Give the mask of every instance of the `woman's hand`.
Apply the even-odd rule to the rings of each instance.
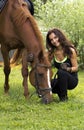
[[[71,72],[71,68],[69,64],[67,63],[62,63],[60,66],[61,69],[66,71]]]

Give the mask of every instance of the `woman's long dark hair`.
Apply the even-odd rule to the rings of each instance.
[[[54,28],[50,30],[49,30],[46,37],[46,48],[49,50],[53,51],[56,47],[53,45],[52,44],[49,38],[49,36],[52,32],[53,33],[59,38],[59,41],[65,52],[65,54],[69,55],[70,57],[72,53],[72,52],[70,48],[74,48],[74,49],[76,52],[77,53],[76,49],[72,43],[68,40],[61,30],[57,29],[58,28]]]

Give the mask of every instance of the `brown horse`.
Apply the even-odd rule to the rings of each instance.
[[[28,73],[29,75],[31,84],[34,85],[37,91],[38,95],[41,95],[43,103],[50,103],[52,100],[52,94],[50,82],[50,70],[51,72],[50,64],[48,60],[48,56],[46,56],[45,51],[45,49],[43,45],[43,39],[40,31],[34,17],[30,14],[27,3],[22,0],[6,0],[6,3],[3,9],[0,13],[0,37],[1,51],[3,56],[4,62],[4,68],[5,78],[4,89],[5,93],[8,93],[9,87],[9,76],[11,69],[10,64],[9,51],[13,49],[17,49],[15,54],[14,55],[13,60],[15,60],[16,61],[20,55],[21,53],[22,55],[22,71],[23,81],[24,91],[24,95],[26,98],[29,97],[28,85],[27,81],[28,77]],[[31,66],[32,69],[30,73],[28,71],[28,62],[30,62]]]

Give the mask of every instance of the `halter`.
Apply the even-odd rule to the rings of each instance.
[[[34,71],[35,69],[35,84],[36,90],[38,94],[39,97],[44,97],[45,95],[46,94],[41,94],[41,91],[46,91],[47,92],[53,90],[50,88],[43,88],[39,86],[39,77],[37,69],[38,65],[39,67],[50,68],[52,67],[50,66],[45,65],[43,64],[39,64],[39,63],[35,65],[33,69]]]

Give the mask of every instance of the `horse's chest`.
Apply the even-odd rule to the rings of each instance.
[[[2,40],[0,39],[2,46],[4,45],[5,47],[9,49],[9,50],[18,48],[23,47],[23,45],[20,41],[19,39],[12,37],[13,38],[3,37]]]

